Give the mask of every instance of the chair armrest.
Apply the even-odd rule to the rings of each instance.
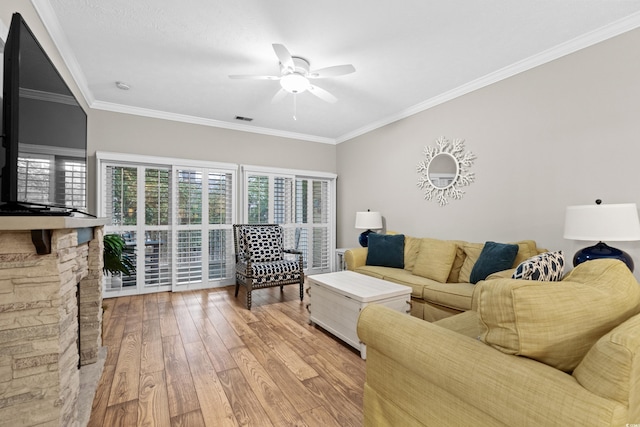
[[[597,396],[585,389],[570,375],[547,365],[527,358],[505,354],[477,340],[414,317],[400,313],[381,305],[373,304],[362,309],[357,325],[359,339],[367,345],[366,384],[378,396],[384,396],[391,406],[396,405],[422,421],[431,421],[469,414],[469,419],[476,415],[494,420],[493,425],[594,425],[596,419],[600,422],[606,414],[613,419],[615,411],[622,411],[623,404]],[[440,396],[457,403],[449,405],[438,400]]]
[[[358,248],[352,248],[345,251],[344,255],[344,259],[347,266],[347,269],[352,271],[361,266],[366,265],[366,261],[368,250],[368,248],[364,247]]]

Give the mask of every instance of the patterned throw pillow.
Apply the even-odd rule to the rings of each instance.
[[[247,252],[251,254],[251,262],[268,262],[279,261],[283,259],[283,239],[282,230],[280,226],[269,227],[263,226],[261,227],[248,227],[245,232],[246,246]]]
[[[532,257],[524,261],[518,265],[512,277],[514,279],[536,280],[545,281],[559,281],[562,279],[565,261],[562,251],[556,251],[554,252],[546,252]]]

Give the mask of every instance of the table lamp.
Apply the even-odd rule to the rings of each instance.
[[[595,205],[568,206],[566,210],[564,234],[565,239],[589,241],[599,241],[596,245],[584,248],[575,253],[573,260],[574,267],[583,262],[590,260],[602,258],[612,258],[622,260],[632,272],[635,266],[629,254],[619,249],[608,246],[602,241],[635,241],[640,240],[640,224],[636,203],[620,204],[601,204],[601,200],[597,199]]]
[[[380,212],[372,212],[368,210],[367,212],[357,212],[356,214],[355,229],[365,229],[366,231],[362,232],[359,237],[359,242],[362,247],[368,247],[368,236],[372,231],[372,229],[382,229],[382,218]]]

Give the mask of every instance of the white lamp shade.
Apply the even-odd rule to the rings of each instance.
[[[357,212],[356,214],[355,229],[367,229],[371,230],[376,229],[382,229],[382,215],[378,212],[372,212],[369,211],[365,212]]]
[[[636,203],[627,204],[610,204],[570,206],[566,208],[564,235],[565,239],[588,241],[633,241],[640,240],[640,224]]]

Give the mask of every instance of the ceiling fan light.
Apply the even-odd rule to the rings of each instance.
[[[300,74],[296,73],[292,73],[281,77],[280,81],[282,88],[291,93],[300,93],[305,91],[309,86],[309,82],[306,77]]]

